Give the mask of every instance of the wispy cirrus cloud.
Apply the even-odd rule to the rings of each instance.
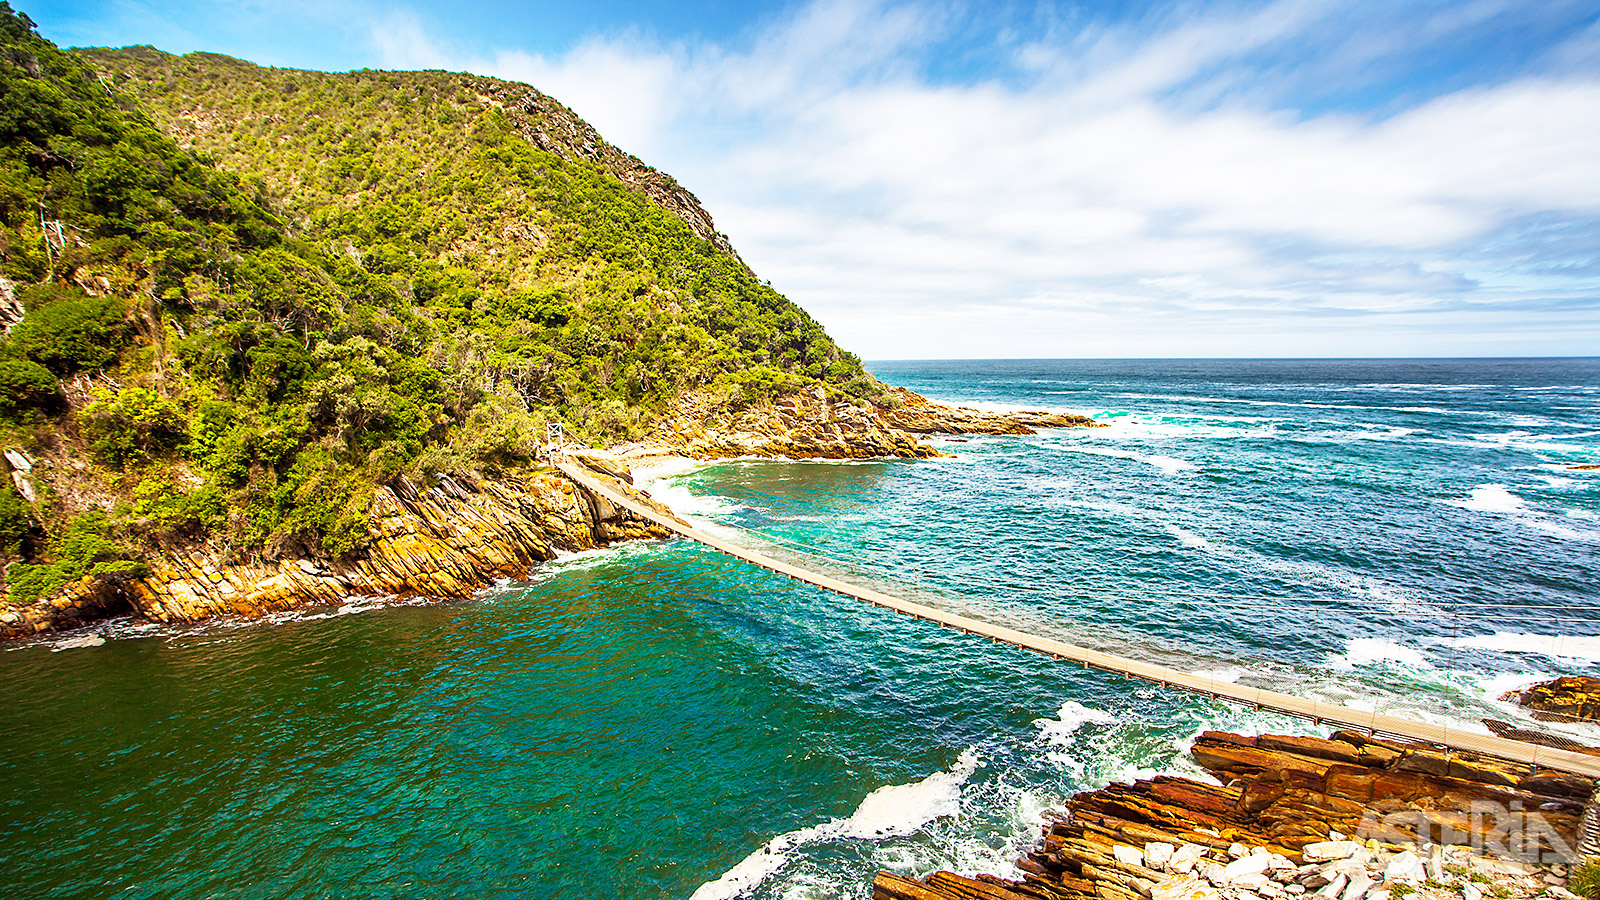
[[[1600,352],[1600,277],[1600,85],[1594,24],[1560,2],[1531,7],[1500,2],[1366,7],[1298,0],[1194,10],[1186,5],[1131,20],[1101,21],[1081,14],[998,21],[964,5],[821,0],[729,43],[672,42],[631,34],[599,36],[554,57],[505,48],[480,56],[435,44],[415,19],[389,18],[372,33],[387,65],[458,68],[530,82],[575,108],[613,141],[675,175],[698,194],[755,269],[819,317],[847,345],[869,357]],[[1464,59],[1510,34],[1520,42],[1481,63]]]

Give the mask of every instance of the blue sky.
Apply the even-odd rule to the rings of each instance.
[[[16,4],[63,46],[152,44],[168,51],[212,50],[267,64],[323,69],[450,68],[526,81],[566,102],[614,141],[693,189],[755,270],[817,316],[842,343],[869,358],[949,357],[1600,354],[1600,7],[1591,2],[1465,0],[1456,2],[970,3],[959,0],[511,4],[312,2],[23,2]]]

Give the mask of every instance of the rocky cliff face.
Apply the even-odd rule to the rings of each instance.
[[[0,637],[23,637],[128,612],[156,622],[190,622],[218,615],[255,615],[354,596],[425,596],[437,599],[467,598],[497,578],[524,578],[535,563],[555,558],[556,553],[590,549],[619,541],[666,536],[665,530],[619,509],[548,467],[499,481],[480,481],[463,475],[439,476],[431,487],[401,479],[379,490],[371,508],[370,543],[357,558],[341,561],[297,559],[265,563],[230,563],[221,548],[203,546],[149,560],[149,574],[143,577],[90,577],[78,581],[56,596],[25,607],[6,607],[0,614]],[[610,463],[597,464],[596,476],[656,509],[671,513],[628,485]]]
[[[872,888],[874,900],[1202,900],[1309,897],[1321,900],[1386,900],[1416,893],[1416,897],[1473,897],[1487,883],[1506,887],[1499,897],[1562,896],[1549,890],[1563,883],[1585,801],[1596,787],[1590,778],[1547,772],[1530,774],[1526,766],[1469,754],[1442,755],[1431,748],[1341,731],[1329,739],[1281,735],[1244,736],[1208,731],[1193,744],[1192,757],[1223,784],[1164,776],[1078,794],[1045,825],[1041,844],[1016,862],[1024,881],[988,876],[968,878],[941,871],[921,880],[881,872]]]

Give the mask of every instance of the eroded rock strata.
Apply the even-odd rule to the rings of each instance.
[[[1535,718],[1550,721],[1600,721],[1600,678],[1584,676],[1564,676],[1523,689],[1511,691],[1502,696],[1502,700],[1514,702],[1532,711]]]
[[[988,412],[964,407],[956,407],[935,403],[909,390],[902,388],[889,388],[894,404],[884,415],[884,419],[896,429],[919,434],[1034,434],[1038,428],[1086,427],[1104,427],[1100,423],[1087,416],[1039,411]]]
[[[149,573],[141,577],[87,577],[48,600],[0,612],[0,637],[21,637],[65,628],[110,615],[129,613],[160,623],[191,622],[218,615],[256,615],[317,603],[334,603],[351,596],[425,596],[438,599],[466,598],[498,578],[524,578],[533,564],[554,558],[557,552],[581,551],[620,541],[665,536],[665,530],[620,509],[550,468],[537,468],[519,477],[487,482],[461,475],[440,475],[430,487],[401,478],[377,491],[370,513],[370,542],[356,558],[340,561],[289,559],[268,563],[228,562],[224,548],[209,546],[169,552],[148,562]],[[590,464],[602,481],[671,516],[670,511],[630,486],[627,471],[606,460]]]
[[[831,397],[822,387],[791,393],[770,404],[754,405],[734,414],[715,404],[685,403],[678,413],[662,422],[645,442],[616,449],[625,456],[669,454],[706,459],[748,456],[800,459],[930,458],[941,455],[937,449],[918,441],[919,436],[975,434],[1018,435],[1035,434],[1037,428],[1097,427],[1101,424],[1088,417],[1037,411],[995,413],[938,404],[902,388],[887,387],[888,402],[881,406],[866,405],[841,397]]]
[[[1397,895],[1471,897],[1488,883],[1505,887],[1501,897],[1563,896],[1564,862],[1570,859],[1585,801],[1594,789],[1594,779],[1548,772],[1530,774],[1526,766],[1470,754],[1443,755],[1430,748],[1342,731],[1329,739],[1275,735],[1252,737],[1208,731],[1192,746],[1193,759],[1223,782],[1220,786],[1166,775],[1073,796],[1063,812],[1049,814],[1040,844],[1016,862],[1023,880],[940,872],[918,880],[886,871],[876,876],[873,900],[1206,900],[1311,896],[1323,900],[1386,900]]]

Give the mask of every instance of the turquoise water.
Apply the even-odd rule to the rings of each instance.
[[[0,897],[449,897],[864,898],[874,869],[1000,871],[1036,833],[1037,813],[1078,790],[1152,771],[1189,772],[1182,748],[1202,728],[1305,730],[1303,725],[1039,659],[829,596],[680,541],[637,544],[548,564],[533,583],[502,586],[467,604],[352,604],[259,622],[167,629],[122,622],[0,653]],[[1600,474],[1568,467],[1600,461],[1600,362],[1593,360],[1467,361],[948,362],[878,364],[881,376],[945,401],[1088,412],[1111,427],[939,443],[948,460],[852,463],[741,461],[655,473],[650,489],[711,527],[751,529],[773,554],[825,552],[821,566],[988,618],[1243,682],[1475,728],[1484,716],[1527,723],[1498,693],[1546,674],[1589,671],[1600,661]]]

